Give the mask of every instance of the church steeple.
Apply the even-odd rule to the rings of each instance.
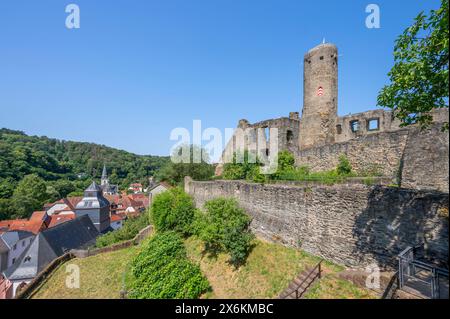
[[[101,184],[102,186],[105,185],[109,184],[107,173],[106,165],[104,165],[103,168],[101,180]]]

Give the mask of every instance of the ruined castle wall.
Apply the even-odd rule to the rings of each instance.
[[[336,118],[336,129],[335,142],[339,143],[367,135],[376,134],[382,132],[398,130],[400,129],[400,122],[392,118],[392,113],[384,110],[375,110]]]
[[[423,131],[416,129],[410,131],[408,138],[407,146],[403,155],[402,162],[402,186],[407,188],[422,189],[434,189],[449,193],[449,137],[448,132],[441,132],[441,124],[437,124],[427,130]]]
[[[336,118],[335,140],[335,142],[340,143],[368,135],[375,134],[382,132],[390,132],[400,130],[402,129],[400,120],[396,119],[391,111],[387,111],[380,109],[359,113]],[[432,111],[433,122],[438,123],[448,122],[448,109],[440,109]]]
[[[399,169],[402,156],[406,145],[408,134],[408,130],[404,129],[393,132],[383,132],[362,136],[357,139],[353,139],[345,142],[332,144],[300,151],[296,157],[296,163],[298,166],[305,165],[309,166],[312,171],[322,171],[334,169],[338,164],[338,159],[341,154],[345,154],[351,163],[353,170],[359,173],[363,173],[372,170],[380,172],[383,176],[392,177],[394,181]]]
[[[347,266],[362,266],[375,262],[381,266],[395,266],[397,254],[407,247],[424,241],[430,257],[448,260],[448,195],[437,192],[416,191],[394,188],[359,185],[346,185],[301,187],[289,185],[270,185],[254,184],[238,181],[223,181],[197,182],[186,178],[185,190],[194,197],[196,204],[200,207],[208,200],[219,197],[234,197],[253,219],[251,225],[253,231],[264,238],[290,246],[299,247],[310,253]]]
[[[297,166],[307,165],[314,171],[321,171],[334,169],[338,164],[339,155],[345,154],[351,163],[353,170],[359,173],[376,172],[391,178],[393,183],[401,182],[401,186],[407,188],[436,190],[449,193],[449,171],[448,167],[449,149],[449,142],[448,133],[441,131],[442,123],[436,123],[428,130],[423,131],[418,127],[410,127],[389,132],[381,132],[365,135],[345,142],[332,144],[297,152],[296,161]]]
[[[216,175],[221,175],[223,167],[223,164],[232,161],[234,152],[244,152],[246,149],[253,152],[256,154],[266,155],[266,149],[270,149],[269,142],[271,138],[270,134],[267,135],[266,129],[275,128],[278,130],[278,142],[277,146],[279,151],[288,150],[295,155],[298,151],[299,125],[298,113],[293,112],[289,118],[285,117],[284,118],[272,119],[251,124],[246,120],[240,120],[238,126],[229,142],[227,144],[224,150],[219,164],[216,169]]]

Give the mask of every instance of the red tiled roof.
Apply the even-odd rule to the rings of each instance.
[[[70,207],[74,207],[71,209],[75,209],[76,205],[84,198],[80,196],[76,197],[68,197],[66,198],[68,202],[71,205],[67,205]]]
[[[22,219],[18,220],[6,220],[0,221],[0,228],[3,229],[9,229],[10,226],[16,221],[28,221],[25,219]]]
[[[123,216],[122,218],[121,216],[116,214],[112,214],[110,218],[112,223],[113,222],[114,222],[118,221],[123,220]]]
[[[122,196],[118,195],[110,195],[107,194],[103,196],[111,203],[109,204],[113,204],[118,205],[120,201],[120,197]]]
[[[45,229],[46,229],[49,221],[49,217],[45,211],[38,211],[33,213],[29,220],[23,219],[11,220],[9,226],[9,230],[20,230],[32,232],[34,234],[36,234]]]
[[[75,214],[65,214],[63,215],[55,214],[51,216],[50,217],[50,222],[48,226],[48,228],[51,228],[65,222],[75,219]]]

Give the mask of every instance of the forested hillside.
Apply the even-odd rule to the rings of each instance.
[[[118,184],[121,189],[126,188],[130,183],[139,182],[145,185],[148,183],[148,178],[169,161],[169,157],[149,156],[142,156],[97,144],[65,141],[45,137],[29,136],[22,132],[5,129],[0,129],[0,220],[13,217],[26,217],[43,202],[58,199],[69,194],[79,194],[94,179],[99,180],[102,172],[103,164],[106,164],[111,183]]]

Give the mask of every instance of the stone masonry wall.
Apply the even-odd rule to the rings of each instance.
[[[326,145],[321,147],[313,148],[301,151],[297,155],[297,165],[307,165],[314,171],[321,171],[335,169],[338,163],[338,159],[341,154],[345,154],[351,163],[354,170],[360,173],[375,167],[385,176],[394,177],[396,176],[400,165],[400,161],[406,145],[408,134],[408,130],[405,129],[393,132],[384,132],[363,136],[357,139],[350,140],[346,142]]]
[[[417,126],[389,132],[381,132],[364,136],[344,142],[326,145],[297,152],[296,165],[307,165],[314,171],[332,170],[337,166],[339,155],[345,154],[356,172],[361,173],[374,170],[386,177],[392,178],[392,183],[397,183],[399,178],[402,187],[423,190],[434,190],[449,193],[449,136],[447,132],[441,132],[442,123],[436,123],[430,129],[421,131]]]
[[[448,132],[441,132],[441,125],[435,125],[429,129],[424,131],[414,130],[410,131],[406,148],[401,162],[402,182],[402,186],[407,188],[422,189],[434,189],[449,193],[449,136]]]
[[[383,267],[395,266],[397,254],[409,246],[424,242],[430,256],[439,259],[448,260],[448,194],[438,192],[420,191],[377,186],[349,185],[300,187],[298,186],[253,184],[239,181],[223,181],[197,182],[187,178],[185,184],[186,191],[194,197],[196,204],[200,207],[208,200],[219,197],[229,197],[237,199],[239,203],[253,218],[251,226],[254,232],[267,239],[287,245],[301,248],[308,252],[343,265],[358,267],[375,262]]]

